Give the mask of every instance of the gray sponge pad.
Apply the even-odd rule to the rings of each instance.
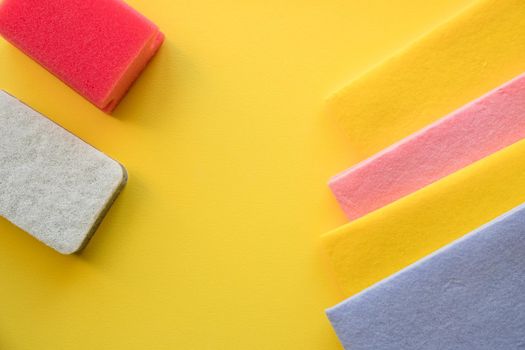
[[[0,215],[49,246],[64,254],[70,254],[81,250],[89,240],[127,180],[127,173],[121,165],[5,92],[0,90]]]
[[[468,350],[500,350],[525,349],[525,205],[522,205],[459,240],[359,294],[328,310],[327,314],[345,348],[352,350],[372,349],[377,350],[417,350],[443,349]]]

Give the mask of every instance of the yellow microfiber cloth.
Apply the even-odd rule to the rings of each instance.
[[[388,61],[359,79],[335,96],[329,103],[329,112],[338,117],[352,140],[355,150],[364,158],[428,124],[525,70],[525,0],[486,0],[481,1]],[[347,296],[352,295],[394,273],[523,202],[525,198],[525,142],[520,142],[421,190],[323,236],[324,243],[334,264],[337,277]]]
[[[477,3],[398,54],[354,82],[331,98],[328,104],[328,114],[340,120],[345,131],[350,137],[354,151],[363,159],[373,154],[457,109],[525,71],[525,0],[484,0]]]

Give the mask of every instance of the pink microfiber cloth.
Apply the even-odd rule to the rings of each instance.
[[[403,197],[499,150],[516,142],[525,137],[525,73],[518,77],[414,134],[404,139],[367,160],[334,177],[329,185],[348,217],[353,220]]]
[[[157,26],[120,0],[0,0],[0,33],[3,37],[35,60],[99,108],[108,113],[112,112],[132,84],[163,42],[164,37]]]

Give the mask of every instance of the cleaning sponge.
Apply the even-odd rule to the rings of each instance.
[[[77,252],[85,246],[127,180],[126,172],[120,164],[106,156],[10,95],[0,90],[0,215],[54,249],[65,254]]]
[[[517,208],[462,238],[454,243],[327,311],[328,316],[345,348],[355,350],[367,349],[382,350],[398,349],[411,350],[452,349],[462,350],[481,349],[523,349],[525,345],[525,260],[522,255],[525,250],[525,204]]]
[[[120,0],[2,0],[0,4],[0,35],[31,57],[95,105],[106,112],[111,113],[148,62],[162,44],[164,37],[157,26]]]
[[[329,185],[349,218],[355,219],[411,193],[495,152],[520,140],[525,137],[525,74],[524,74],[418,132],[332,179]]]

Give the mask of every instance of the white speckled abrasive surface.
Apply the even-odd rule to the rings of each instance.
[[[89,240],[127,180],[126,171],[121,165],[10,95],[0,89],[0,215],[52,248],[64,254],[70,254],[81,250]]]

